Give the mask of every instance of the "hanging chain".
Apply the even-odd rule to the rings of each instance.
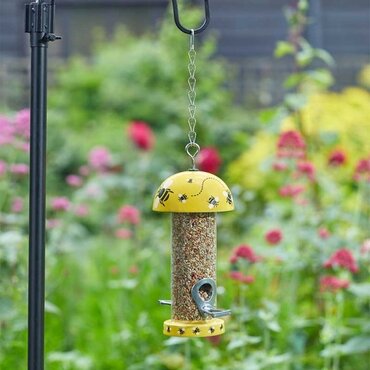
[[[189,131],[188,135],[189,141],[185,148],[186,152],[192,160],[192,170],[196,170],[195,163],[195,159],[200,149],[200,147],[196,142],[197,135],[195,130],[196,128],[196,119],[195,115],[196,111],[196,93],[195,89],[196,85],[196,80],[195,76],[196,68],[195,61],[196,57],[196,53],[194,45],[194,39],[195,34],[193,29],[191,29],[190,40],[190,48],[188,53],[189,59],[188,69],[189,73],[188,83],[189,87],[188,94],[189,105],[188,106],[188,119]]]

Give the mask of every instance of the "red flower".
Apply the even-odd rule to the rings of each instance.
[[[200,170],[207,172],[214,173],[214,174],[218,172],[222,161],[217,149],[216,149],[212,147],[207,147],[202,149],[201,149],[197,158],[197,164]]]
[[[131,265],[129,268],[128,272],[133,275],[137,275],[139,273],[139,269],[137,265]]]
[[[283,237],[282,232],[278,229],[272,229],[265,234],[265,239],[267,242],[268,243],[272,245],[275,245],[280,243]]]
[[[323,266],[326,268],[329,268],[342,267],[353,273],[357,273],[359,269],[357,264],[352,254],[348,249],[343,248],[338,250],[325,262]]]
[[[239,257],[235,255],[232,255],[230,258],[229,262],[232,264],[234,264],[238,261]]]
[[[347,160],[347,158],[346,153],[342,150],[333,150],[329,155],[328,160],[328,164],[331,166],[335,167],[344,165]]]
[[[370,183],[370,157],[368,158],[366,158],[359,160],[357,164],[355,169],[354,180],[357,181],[369,181]]]
[[[294,130],[289,130],[291,131],[286,131],[281,133],[278,140],[277,147],[277,153],[278,157],[299,158],[303,158],[305,155],[305,149],[306,145],[303,138],[299,132]]]
[[[120,228],[116,230],[115,233],[116,238],[121,239],[129,239],[131,238],[133,234],[131,230],[123,228]]]
[[[310,162],[309,161],[305,161],[303,162],[299,162],[297,165],[297,169],[299,174],[303,174],[306,175],[312,182],[315,178],[315,169],[314,165]]]
[[[131,205],[126,205],[122,207],[121,207],[118,212],[118,219],[120,223],[127,222],[134,225],[138,224],[140,221],[140,211],[135,207]]]
[[[245,284],[249,284],[253,283],[255,279],[254,276],[250,275],[244,275],[242,272],[238,271],[231,271],[229,275],[230,278],[237,281],[241,282]]]
[[[247,245],[241,245],[237,247],[234,252],[234,256],[239,257],[245,259],[250,262],[253,263],[257,262],[261,260],[261,257],[257,256],[253,250],[251,246]]]
[[[279,189],[279,194],[283,197],[295,197],[301,193],[305,190],[304,186],[300,185],[290,184],[283,186]]]
[[[128,129],[128,135],[130,139],[134,144],[138,148],[146,151],[150,150],[154,146],[155,138],[152,130],[148,124],[144,122],[140,121],[134,121],[129,124]]]
[[[330,291],[334,292],[339,290],[342,289],[346,289],[348,288],[350,283],[348,280],[344,279],[340,279],[334,276],[327,276],[329,275],[321,277],[320,282],[320,290],[323,291]]]
[[[319,227],[318,234],[321,239],[325,239],[329,238],[330,234],[329,230],[327,228],[323,227],[321,227],[320,229]]]
[[[213,346],[217,346],[221,343],[222,337],[222,335],[215,335],[217,336],[205,337],[206,341],[207,339]]]

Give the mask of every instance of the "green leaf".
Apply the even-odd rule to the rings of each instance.
[[[320,85],[325,88],[331,86],[334,82],[333,76],[332,76],[331,72],[325,69],[318,69],[316,70],[307,72],[307,76],[316,83]]]
[[[281,58],[287,55],[292,55],[294,52],[294,46],[290,43],[286,41],[279,41],[276,46],[274,53],[274,56],[277,58]]]
[[[326,50],[322,49],[315,49],[315,57],[316,57],[324,61],[327,65],[331,67],[335,65],[335,61],[333,58]]]
[[[310,47],[311,48],[306,48],[299,52],[296,56],[296,60],[297,64],[301,67],[305,67],[309,65],[312,61],[314,57],[313,49]]]
[[[243,347],[249,344],[255,344],[261,342],[261,337],[244,335],[239,335],[235,337],[229,342],[229,343],[227,347],[228,350],[231,350]]]
[[[358,297],[363,298],[369,298],[370,296],[370,283],[362,283],[360,284],[351,284],[348,290],[350,292]]]
[[[276,321],[270,321],[269,323],[268,321],[266,325],[268,329],[274,332],[280,332],[281,330],[281,328],[278,322]]]
[[[306,105],[307,101],[307,97],[305,95],[301,94],[287,94],[285,98],[285,102],[288,107],[289,108],[293,110],[298,110],[302,108]]]
[[[333,357],[337,355],[350,355],[354,354],[365,353],[370,350],[370,336],[357,336],[350,339],[345,343],[341,345],[334,345],[328,346],[320,353],[324,357]]]
[[[292,74],[288,76],[285,80],[283,84],[285,88],[289,88],[287,89],[293,88],[300,84],[302,81],[304,77],[304,73],[292,73]]]
[[[45,301],[45,310],[46,312],[59,315],[61,312],[59,308],[55,305],[49,301]]]

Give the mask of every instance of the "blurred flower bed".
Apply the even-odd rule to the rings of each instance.
[[[236,202],[236,211],[219,217],[218,306],[232,309],[225,336],[206,339],[165,338],[161,333],[163,321],[171,316],[169,310],[156,302],[170,296],[170,219],[150,212],[152,197],[161,181],[172,173],[187,169],[189,164],[183,149],[186,142],[186,38],[163,25],[159,37],[135,39],[122,30],[112,42],[101,42],[91,61],[75,58],[61,71],[58,86],[51,92],[49,120],[47,219],[46,356],[47,368],[54,370],[130,369],[249,369],[308,369],[367,369],[370,346],[370,110],[370,94],[366,87],[367,67],[362,74],[364,87],[352,87],[340,92],[329,92],[330,74],[325,68],[314,69],[311,64],[317,57],[331,63],[325,52],[311,48],[302,38],[307,12],[304,0],[299,7],[287,13],[291,34],[288,40],[278,44],[276,57],[294,57],[299,69],[288,80],[290,90],[281,106],[261,112],[248,112],[232,103],[232,97],[226,88],[229,65],[211,58],[216,46],[214,39],[208,40],[198,47],[199,111],[199,142],[203,145],[197,162],[199,169],[219,174],[231,186]],[[0,115],[0,362],[5,369],[22,369],[26,364],[27,257],[29,110]],[[195,23],[198,15],[190,13],[187,20]]]

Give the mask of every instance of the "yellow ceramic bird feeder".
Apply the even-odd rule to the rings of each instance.
[[[195,164],[195,158],[201,147],[196,143],[195,92],[195,63],[194,36],[198,30],[189,30],[190,37],[188,93],[189,103],[189,115],[188,122],[190,130],[188,135],[189,141],[185,148],[192,161],[192,169],[172,175],[161,184],[155,195],[153,205],[153,211],[172,213],[172,245],[171,300],[160,300],[160,304],[171,305],[171,319],[164,321],[163,332],[167,336],[198,337],[206,337],[219,335],[225,332],[224,316],[230,315],[230,310],[224,310],[216,308],[217,287],[216,282],[216,263],[217,249],[216,212],[226,212],[234,209],[233,197],[227,185],[218,177],[213,174],[197,170]],[[178,26],[176,1],[173,1],[175,12],[175,21]],[[208,1],[206,1],[206,16],[210,17],[207,13]],[[207,18],[202,27],[207,24]]]

